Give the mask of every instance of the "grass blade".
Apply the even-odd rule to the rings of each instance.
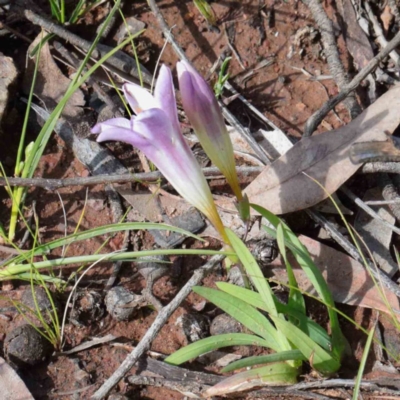
[[[275,304],[279,313],[287,315],[293,319],[292,323],[299,328],[313,340],[326,350],[331,350],[331,341],[327,332],[320,326],[312,320],[302,313],[301,313],[287,305],[280,303],[275,297]],[[259,293],[231,284],[224,282],[217,282],[216,284],[219,289],[234,296],[259,309],[267,311],[265,304]]]
[[[232,362],[221,370],[222,373],[230,372],[238,369],[245,368],[257,365],[292,360],[303,361],[307,360],[299,350],[295,349],[295,350],[282,351],[282,352],[270,354],[262,356],[258,356],[248,357],[244,359]]]
[[[352,399],[354,400],[358,400],[359,396],[360,387],[362,379],[363,374],[369,353],[376,327],[376,324],[378,320],[377,319],[374,325],[371,329],[368,335],[368,336],[358,370],[357,375],[355,382],[355,386],[354,386]]]
[[[193,291],[213,303],[253,332],[262,337],[269,343],[268,346],[276,351],[280,350],[278,334],[275,328],[265,316],[253,307],[241,300],[231,295],[218,290],[202,287],[194,287]]]
[[[313,368],[324,374],[331,374],[337,371],[340,367],[340,362],[316,343],[307,335],[288,321],[285,321],[276,317],[270,316],[277,328],[296,348],[300,350],[310,363]]]
[[[289,285],[290,285],[289,293],[288,306],[296,310],[305,315],[306,313],[305,301],[301,293],[298,289],[298,285],[291,265],[287,257],[284,234],[283,225],[280,223],[277,228],[277,242],[279,250],[284,260],[287,272]]]
[[[281,222],[284,232],[286,246],[291,250],[296,260],[305,273],[320,297],[323,301],[327,308],[330,320],[332,335],[332,354],[337,358],[335,359],[340,360],[346,348],[347,342],[341,331],[337,314],[334,310],[335,305],[328,286],[320,270],[316,267],[307,250],[290,228],[277,217],[264,208],[257,205],[251,204],[251,206],[264,217],[277,229],[278,226]],[[276,236],[276,232],[266,227],[263,227],[267,232]]]
[[[165,362],[174,365],[178,365],[211,351],[221,348],[226,347],[244,345],[252,345],[256,346],[269,347],[269,343],[263,339],[253,335],[238,333],[234,333],[230,334],[225,334],[209,337],[190,344],[177,351],[165,359]]]
[[[130,252],[103,254],[95,254],[89,255],[55,259],[27,264],[22,264],[10,265],[0,271],[0,280],[13,279],[21,273],[29,271],[32,266],[38,270],[50,268],[54,268],[66,265],[75,264],[90,263],[102,260],[103,262],[130,261],[142,257],[162,255],[221,255],[232,256],[233,252],[216,251],[212,250],[186,249],[159,249],[155,250]]]
[[[226,229],[227,234],[231,244],[233,248],[244,267],[248,275],[265,303],[268,312],[273,315],[278,315],[273,297],[274,297],[271,289],[259,266],[254,257],[246,246],[230,229]]]
[[[135,222],[129,223],[120,223],[107,225],[82,232],[73,234],[38,246],[30,251],[22,254],[7,261],[4,265],[17,264],[27,260],[27,257],[37,256],[45,254],[56,248],[70,245],[75,242],[85,240],[102,235],[110,234],[122,231],[133,230],[164,230],[178,233],[203,241],[201,238],[186,230],[169,225],[160,223],[140,222]]]

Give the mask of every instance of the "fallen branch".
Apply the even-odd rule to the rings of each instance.
[[[364,266],[364,262],[355,246],[350,243],[339,231],[339,230],[332,226],[332,224],[321,214],[315,211],[310,210],[306,210],[307,214],[317,223],[329,233],[330,237],[336,241],[349,255]],[[370,273],[374,276],[377,281],[382,283],[382,285],[397,296],[400,297],[400,290],[399,286],[392,281],[388,276],[375,266],[372,262],[368,262],[368,269]]]
[[[320,31],[325,53],[330,71],[334,78],[339,90],[343,90],[348,83],[348,76],[341,61],[336,41],[333,25],[331,21],[326,14],[326,13],[320,0],[302,0],[309,8]],[[352,120],[355,118],[361,113],[361,109],[354,94],[352,94],[346,98],[344,102],[346,107],[349,111]]]
[[[45,18],[30,9],[27,9],[25,5],[20,5],[20,11],[23,16],[32,23],[39,26],[45,30],[56,35],[77,47],[87,52],[91,48],[92,43],[82,38],[75,34],[70,32],[62,26],[57,24],[52,21]],[[126,80],[131,81],[133,77],[135,82],[139,82],[139,73],[135,60],[121,51],[119,51],[108,58],[104,63],[104,67],[108,67],[109,70],[119,75]],[[102,44],[98,44],[96,48],[92,53],[92,58],[99,59],[112,50],[113,48]],[[141,65],[141,73],[144,83],[151,85],[152,79],[152,75]]]
[[[200,268],[196,270],[191,278],[168,305],[162,308],[153,323],[134,350],[128,355],[124,361],[112,375],[93,395],[91,399],[99,400],[105,397],[110,391],[125,375],[134,365],[142,355],[144,353],[149,349],[152,342],[166,322],[189,294],[192,290],[193,286],[198,285],[206,275],[208,273],[219,263],[225,258],[221,255],[215,255],[207,263]]]
[[[364,1],[364,7],[372,24],[376,38],[376,39],[382,48],[388,45],[388,43],[386,39],[382,28],[380,24],[372,10],[370,5],[368,1]],[[393,51],[389,53],[389,56],[395,64],[397,66],[399,65],[400,57],[398,53],[394,50]]]
[[[340,190],[348,197],[359,207],[366,213],[373,218],[378,220],[384,225],[399,235],[400,235],[400,228],[396,227],[395,225],[391,224],[383,218],[373,210],[362,200],[357,196],[350,190],[345,186],[342,186]]]
[[[351,92],[355,90],[366,77],[378,67],[380,62],[388,56],[396,47],[400,45],[400,32],[398,32],[393,39],[389,42],[387,46],[383,49],[353,78],[351,82],[343,87],[341,92],[329,100],[317,111],[308,119],[304,129],[303,137],[310,136],[329,112],[337,105],[345,99]]]
[[[40,187],[49,190],[53,190],[66,187],[77,186],[90,186],[102,184],[124,183],[131,182],[135,182],[139,183],[144,182],[154,182],[160,179],[164,179],[163,175],[158,171],[148,172],[132,174],[112,175],[101,175],[86,177],[82,177],[59,179],[37,178],[16,178],[8,177],[6,178],[0,177],[0,186]],[[236,168],[238,174],[245,177],[251,175],[256,175],[260,173],[264,167],[254,166],[256,167],[246,166]],[[223,177],[219,169],[215,167],[208,167],[203,169],[205,176],[209,178],[221,178]]]

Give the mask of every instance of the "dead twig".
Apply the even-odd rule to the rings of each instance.
[[[114,263],[113,262],[112,270],[111,274],[106,284],[103,292],[106,293],[112,288],[117,278],[122,266],[123,261],[118,261]],[[125,251],[124,252],[128,250],[130,235],[130,231],[125,231],[124,236],[123,245],[122,243],[121,251]],[[120,221],[115,221],[118,222]]]
[[[395,176],[392,181],[386,173],[379,179],[379,183],[382,188],[382,194],[383,198],[387,201],[393,201],[395,200],[400,201],[400,197],[397,189],[399,182],[398,175]],[[389,203],[389,207],[391,211],[397,220],[400,221],[400,204]]]
[[[319,0],[304,0],[303,2],[308,6],[320,31],[325,53],[330,71],[334,78],[334,79],[340,90],[343,90],[348,83],[348,76],[341,61],[336,41],[332,22],[327,16],[322,4]],[[349,111],[352,120],[362,112],[354,94],[352,94],[346,98],[344,102],[346,107]]]
[[[163,179],[163,175],[158,171],[153,172],[116,175],[101,175],[86,177],[82,177],[59,179],[37,178],[16,178],[8,177],[6,178],[0,177],[0,186],[40,187],[49,190],[54,190],[65,187],[80,186],[92,186],[102,184],[124,183],[133,182],[139,183],[144,182],[155,182],[160,179]],[[264,167],[256,166],[245,166],[236,168],[238,175],[244,177],[256,175],[260,173]],[[207,178],[212,179],[216,178],[219,179],[222,177],[220,170],[215,167],[203,168],[203,172]]]
[[[378,67],[380,62],[387,57],[389,53],[397,47],[400,43],[400,32],[398,32],[385,48],[384,48],[354,77],[350,83],[343,86],[340,93],[330,99],[317,111],[308,119],[304,129],[303,137],[306,137],[311,135],[325,117],[332,109],[346,98],[352,91],[356,90],[360,83],[372,72]]]
[[[372,217],[378,220],[384,225],[399,235],[400,235],[400,228],[397,227],[391,224],[385,220],[367,205],[366,205],[364,201],[357,196],[350,190],[345,186],[341,186],[341,191],[348,197],[359,207]]]
[[[230,49],[236,58],[240,66],[243,70],[247,70],[246,69],[245,65],[244,65],[240,55],[237,50],[234,44],[235,34],[235,27],[233,23],[226,23],[224,27],[224,31],[227,41],[229,49]]]
[[[152,342],[166,322],[189,294],[194,286],[199,284],[206,275],[208,273],[219,263],[224,259],[224,255],[215,255],[207,263],[200,268],[196,270],[190,279],[179,292],[171,302],[160,311],[153,323],[134,350],[128,355],[124,361],[107,381],[96,391],[92,397],[93,400],[99,400],[105,397],[110,391],[125,375],[134,365],[138,360],[149,348]]]
[[[374,162],[370,163],[366,163],[360,170],[361,173],[381,173],[400,174],[400,163],[396,162]]]
[[[386,47],[388,44],[382,28],[380,24],[372,10],[368,1],[364,1],[364,7],[372,24],[376,38],[381,47]],[[389,57],[393,60],[396,66],[398,66],[399,65],[400,57],[396,50],[394,50],[389,53]]]
[[[359,262],[364,265],[363,261],[356,247],[349,242],[326,218],[316,211],[306,210],[307,214],[316,222],[323,228],[328,232],[332,239],[333,239],[353,258]],[[369,272],[390,291],[396,295],[396,296],[400,297],[400,288],[385,274],[381,270],[377,269],[373,263],[369,262]]]
[[[70,32],[63,27],[43,17],[31,10],[23,8],[21,11],[25,18],[34,24],[40,26],[47,31],[54,34],[85,51],[89,51],[92,45],[92,43]],[[131,82],[133,77],[136,82],[139,82],[139,73],[135,60],[122,51],[119,51],[108,58],[103,65],[113,72],[118,74],[122,78]],[[91,57],[98,60],[112,50],[113,48],[102,44],[98,44],[96,49],[92,52]],[[145,68],[140,66],[143,80],[146,84],[151,85],[152,80],[152,76]]]

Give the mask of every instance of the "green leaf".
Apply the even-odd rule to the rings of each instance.
[[[265,340],[257,336],[248,334],[236,333],[225,334],[209,337],[190,344],[177,351],[165,359],[165,362],[174,365],[178,365],[211,351],[225,347],[247,345],[252,345],[256,346],[269,347],[269,343]]]
[[[263,314],[247,303],[231,295],[218,290],[198,286],[193,288],[193,291],[213,303],[253,332],[265,339],[269,347],[276,351],[282,350],[279,344],[278,332],[268,319]]]
[[[20,263],[33,257],[36,256],[45,254],[56,248],[69,245],[75,242],[92,238],[97,236],[130,230],[165,230],[178,233],[189,236],[198,240],[204,240],[199,237],[185,230],[170,225],[158,223],[138,222],[134,222],[132,223],[120,223],[107,225],[67,236],[36,247],[32,250],[11,259],[4,264],[5,265]]]
[[[207,0],[193,0],[193,2],[199,11],[207,21],[210,25],[214,26],[218,25],[216,23],[217,20],[214,12],[212,8],[208,3]]]
[[[244,267],[248,275],[259,293],[264,301],[268,312],[273,315],[278,315],[273,297],[272,291],[259,266],[254,257],[246,246],[230,229],[226,228],[226,232],[233,248]]]
[[[19,274],[29,271],[31,267],[39,270],[47,268],[53,268],[66,265],[75,264],[79,264],[97,262],[106,262],[125,261],[133,258],[146,257],[161,255],[225,255],[229,256],[233,254],[230,252],[199,249],[158,249],[156,250],[125,252],[120,253],[116,252],[105,254],[96,254],[63,258],[49,260],[27,264],[21,264],[9,265],[0,271],[0,280],[9,279],[14,279]]]
[[[296,349],[294,350],[282,351],[282,352],[270,354],[262,356],[258,356],[248,357],[244,359],[232,362],[227,366],[220,371],[223,373],[230,372],[238,369],[250,367],[256,365],[292,360],[302,361],[306,360],[302,353]]]
[[[276,317],[271,316],[271,318],[274,322],[277,328],[295,347],[301,351],[303,355],[307,358],[313,368],[324,374],[331,374],[337,371],[340,367],[340,362],[316,343],[307,335],[288,321],[285,321]]]
[[[366,343],[364,347],[364,349],[361,361],[358,369],[357,376],[355,382],[355,386],[354,386],[352,399],[354,400],[358,400],[359,396],[359,392],[365,366],[367,361],[375,331],[377,322],[375,322],[374,326],[370,329]]]
[[[209,389],[205,392],[205,396],[209,397],[216,396],[221,396],[225,394],[246,390],[248,390],[256,386],[264,386],[269,385],[274,386],[287,385],[296,383],[299,370],[290,366],[288,363],[277,363],[236,374],[220,382]]]
[[[288,306],[299,311],[301,313],[305,315],[306,313],[305,301],[301,293],[298,289],[298,285],[294,274],[293,269],[287,257],[285,245],[284,227],[281,222],[277,228],[277,242],[279,250],[284,260],[287,272],[289,285],[290,285],[289,293]]]
[[[274,295],[275,304],[279,313],[284,314],[293,318],[293,324],[298,327],[314,341],[326,350],[331,350],[331,341],[327,332],[319,325],[305,315],[285,304],[280,303]],[[259,293],[231,284],[224,282],[217,282],[216,284],[219,289],[234,296],[259,309],[267,311],[266,307]]]
[[[330,324],[332,333],[332,352],[337,360],[340,360],[346,348],[347,342],[341,331],[337,314],[334,310],[335,305],[329,288],[320,270],[315,265],[306,248],[300,241],[287,225],[283,223],[280,219],[267,210],[257,205],[251,204],[251,207],[261,214],[265,218],[277,229],[278,226],[281,222],[284,229],[285,243],[287,247],[291,250],[296,260],[307,276],[313,286],[327,307],[330,320]],[[277,233],[266,227],[262,227],[269,233],[272,234]]]

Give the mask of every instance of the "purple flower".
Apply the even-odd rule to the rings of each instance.
[[[123,87],[124,95],[132,109],[137,114],[130,119],[120,118],[115,118],[98,124],[93,127],[92,132],[99,134],[97,141],[120,141],[128,143],[142,151],[147,158],[151,160],[180,195],[197,208],[206,216],[219,232],[225,242],[229,243],[221,220],[217,211],[208,185],[199,165],[184,138],[181,132],[177,114],[175,95],[171,73],[168,67],[162,66],[155,87],[154,96],[138,85],[126,83]]]
[[[239,202],[243,199],[235,167],[235,162],[232,143],[228,134],[222,113],[214,94],[212,90],[205,80],[186,62],[182,61],[177,64],[178,77],[183,106],[191,124],[204,150],[211,160],[220,170],[227,180]]]

